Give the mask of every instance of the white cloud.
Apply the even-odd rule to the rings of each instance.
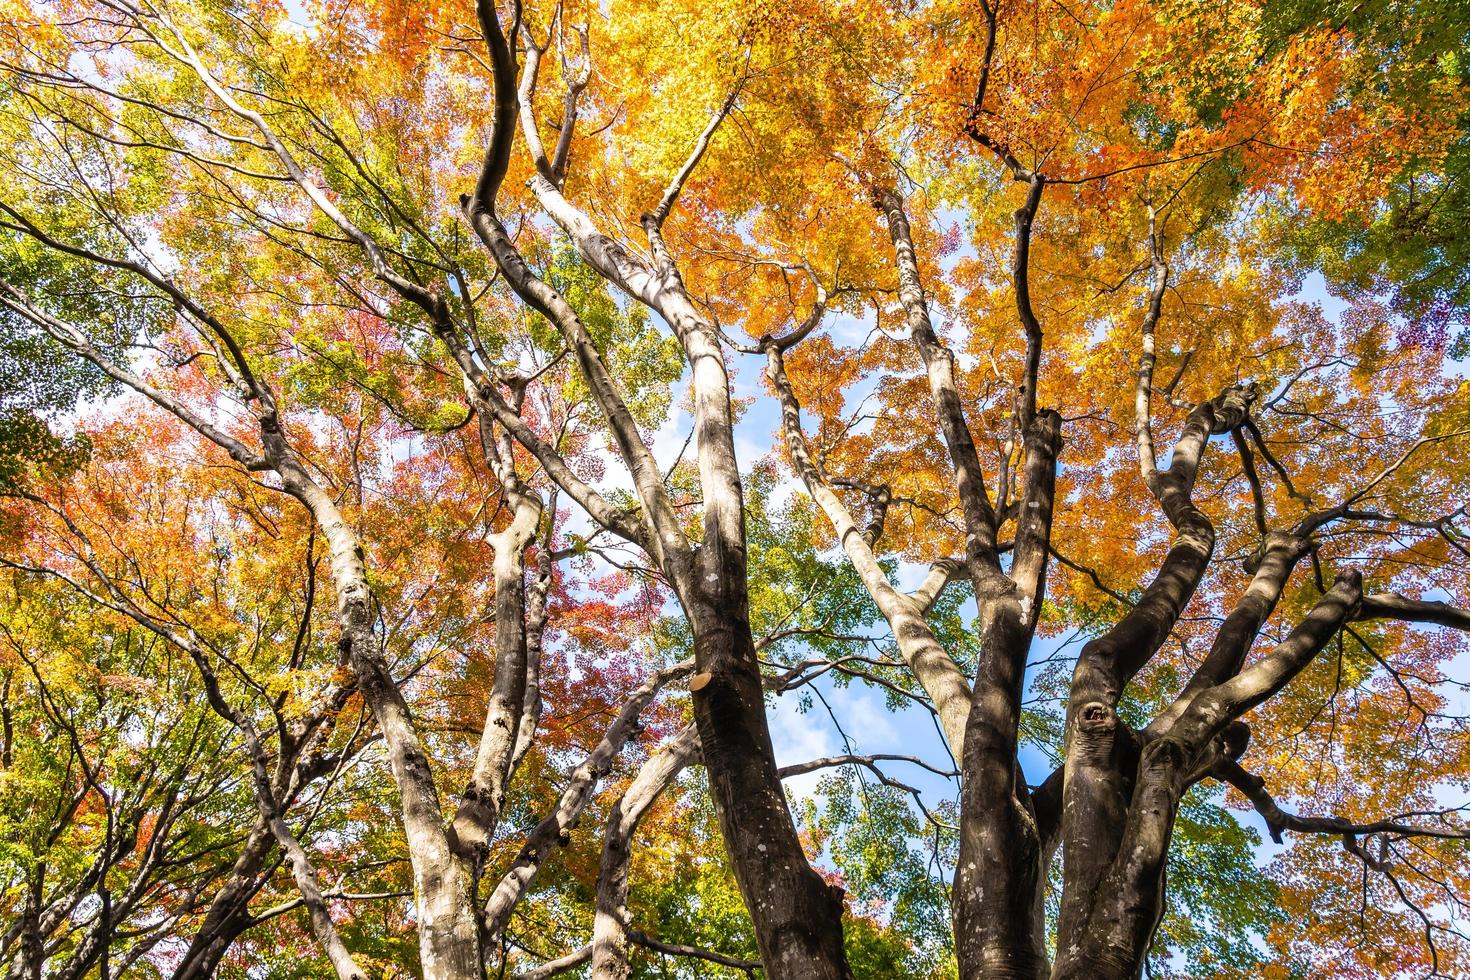
[[[774,706],[767,712],[776,759],[778,766],[791,765],[838,753],[836,737],[814,712],[801,713],[798,709],[797,697],[789,695],[776,699]],[[825,771],[818,771],[788,779],[783,782],[794,798],[804,799],[816,796],[816,787]]]
[[[878,703],[875,694],[853,687],[842,695],[842,704],[833,706],[842,716],[844,727],[854,736],[862,740],[864,750],[869,751],[871,747],[896,742],[898,737],[892,718],[886,707]]]

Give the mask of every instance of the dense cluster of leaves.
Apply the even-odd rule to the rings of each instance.
[[[873,533],[881,571],[912,588],[926,565],[965,552],[965,527],[929,389],[904,319],[888,230],[873,211],[874,187],[896,180],[905,194],[926,298],[957,363],[957,384],[1004,513],[1026,459],[1017,422],[1028,357],[1012,260],[1024,172],[1048,175],[1031,234],[1028,295],[1046,338],[1034,397],[1065,417],[1052,569],[1027,673],[1020,768],[1038,785],[1065,754],[1066,701],[1077,650],[1132,608],[1172,541],[1134,456],[1135,382],[1152,269],[1165,262],[1151,424],[1176,434],[1194,407],[1236,384],[1254,386],[1260,426],[1211,441],[1195,500],[1216,527],[1215,560],[1172,638],[1126,692],[1119,715],[1140,729],[1179,692],[1244,589],[1265,535],[1357,493],[1358,513],[1318,535],[1259,644],[1282,640],[1349,564],[1380,590],[1470,605],[1466,432],[1470,430],[1470,5],[1422,0],[1032,4],[795,0],[518,4],[519,46],[548,46],[523,110],[550,132],[568,126],[567,194],[625,242],[725,104],[665,233],[687,288],[727,343],[737,382],[751,624],[774,718],[793,700],[851,756],[793,800],[807,856],[847,893],[847,958],[857,977],[957,977],[949,890],[958,854],[956,773],[924,693],[818,506],[797,491],[755,345],[825,304],[830,318],[784,361],[821,469]],[[194,420],[246,440],[259,421],[239,362],[274,386],[281,426],[363,544],[377,637],[421,729],[438,787],[466,785],[495,679],[495,539],[514,508],[440,329],[341,230],[349,222],[465,325],[474,361],[503,379],[528,427],[625,515],[641,508],[590,379],[551,320],[517,301],[452,204],[475,186],[495,100],[472,3],[208,1],[167,5],[175,36],[148,4],[0,0],[0,705],[0,972],[44,954],[49,974],[169,976],[180,967],[257,819],[247,740],[212,710],[200,662],[214,663],[221,695],[262,730],[270,760],[289,757],[292,725],[345,691],[285,815],[315,861],[343,941],[372,977],[412,977],[421,963],[398,793],[364,699],[346,690],[325,543],[276,479],[233,462]],[[1377,863],[1305,833],[1268,847],[1244,796],[1206,779],[1185,797],[1170,846],[1169,895],[1148,962],[1151,976],[1318,978],[1464,974],[1470,861],[1464,838],[1414,839]],[[1452,810],[1470,793],[1464,644],[1446,631],[1357,623],[1252,717],[1247,762],[1284,805],[1358,821]],[[691,655],[693,639],[666,579],[643,554],[594,526],[526,447],[506,437],[507,457],[544,505],[524,578],[548,575],[537,720],[473,887],[494,886],[640,685]],[[684,351],[663,320],[611,288],[525,190],[535,164],[515,154],[498,207],[534,270],[577,311],[694,542],[702,491]],[[642,821],[630,866],[634,977],[742,974],[759,952],[699,767],[679,776]],[[671,688],[654,701],[520,904],[494,955],[509,974],[583,946],[597,900],[603,827],[640,769],[691,717],[688,692]],[[289,870],[275,851],[252,872],[248,914],[219,975],[291,978],[328,970]],[[957,580],[926,611],[932,635],[971,679],[983,656],[973,588]],[[868,732],[837,730],[857,704],[882,706],[920,772]],[[160,622],[208,652],[199,662],[140,627]],[[135,373],[122,385],[78,354],[85,348]],[[35,324],[48,316],[86,335],[71,344]],[[279,151],[245,115],[267,119]]]

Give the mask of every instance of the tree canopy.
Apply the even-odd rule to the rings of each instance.
[[[1470,380],[1470,8],[1464,1],[1007,3],[1002,0],[516,0],[0,0],[0,977],[728,977],[817,978],[1458,977],[1470,975]]]

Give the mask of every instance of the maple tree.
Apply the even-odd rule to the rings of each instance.
[[[4,494],[4,795],[18,841],[0,864],[0,961],[13,977],[334,973],[338,976],[655,975],[665,967],[787,977],[1454,976],[1469,970],[1464,631],[1470,628],[1463,246],[1468,21],[1454,4],[1007,4],[993,0],[595,4],[7,1],[0,12],[0,487]],[[933,728],[936,758],[847,750],[779,766],[768,707],[781,696],[856,703],[860,691]],[[792,802],[782,781],[817,773],[818,791]],[[1252,818],[1277,840],[1268,864]]]

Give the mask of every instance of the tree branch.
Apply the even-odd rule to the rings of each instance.
[[[1216,761],[1210,774],[1235,787],[1249,800],[1265,821],[1273,841],[1282,844],[1282,832],[1286,830],[1305,833],[1322,833],[1357,836],[1384,833],[1445,839],[1470,839],[1470,830],[1427,827],[1403,822],[1397,819],[1385,819],[1363,823],[1356,823],[1334,816],[1316,817],[1302,816],[1284,811],[1266,789],[1264,779],[1248,771],[1234,760],[1226,758]]]

